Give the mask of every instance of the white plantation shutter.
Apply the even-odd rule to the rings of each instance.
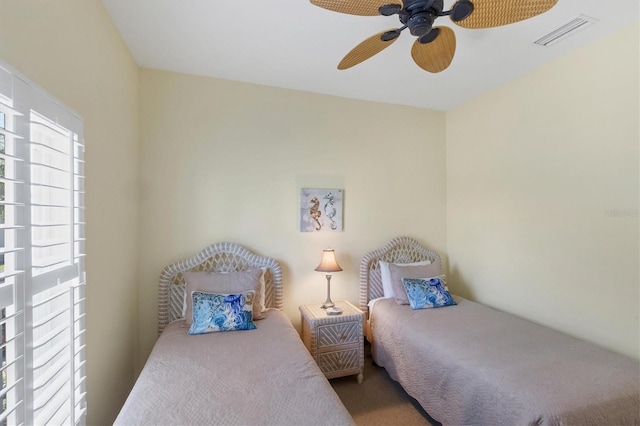
[[[38,425],[73,425],[86,423],[85,347],[84,182],[84,149],[82,131],[82,120],[33,85],[0,65],[0,223],[0,269],[0,306],[2,381],[0,393],[0,426],[17,424]]]

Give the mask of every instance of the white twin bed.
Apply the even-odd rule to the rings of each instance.
[[[353,420],[303,344],[298,333],[282,310],[282,279],[280,265],[273,259],[255,255],[237,244],[219,243],[208,247],[195,257],[166,267],[162,273],[159,285],[159,337],[146,364],[116,420],[115,425],[329,425],[354,425]],[[189,335],[184,324],[183,309],[185,290],[184,274],[190,271],[210,271],[221,273],[256,270],[263,270],[264,288],[264,303],[268,309],[261,314],[264,318],[255,321],[255,329]]]
[[[417,241],[407,237],[398,237],[382,248],[368,253],[362,258],[360,272],[360,306],[370,314],[365,328],[375,362],[384,368],[436,421],[450,425],[640,425],[640,365],[637,361],[511,315],[454,295],[456,305],[429,309],[412,310],[408,305],[400,305],[392,298],[382,298],[384,294],[379,261],[401,264],[426,261],[441,269],[441,260],[438,254],[421,246]]]

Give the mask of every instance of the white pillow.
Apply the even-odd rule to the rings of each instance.
[[[389,267],[389,262],[379,261],[383,291],[384,298],[393,298],[395,294],[392,283],[390,270]],[[418,266],[427,265],[432,263],[429,259],[424,261],[409,263],[393,263],[394,265],[399,266]]]
[[[259,310],[259,311],[263,313],[267,311],[265,304],[266,300],[266,280],[265,276],[268,268],[264,267],[259,268],[262,272],[259,279],[260,279]],[[182,313],[182,317],[186,319],[188,305],[187,298],[191,296],[188,293],[185,288],[183,299]],[[220,274],[227,274],[230,272],[220,272]],[[259,319],[258,317],[253,319]]]

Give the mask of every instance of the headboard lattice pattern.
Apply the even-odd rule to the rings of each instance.
[[[182,312],[185,289],[185,284],[182,273],[189,271],[223,272],[244,271],[260,268],[268,268],[265,277],[265,304],[267,308],[282,309],[282,273],[279,263],[274,259],[257,255],[235,243],[224,242],[213,244],[204,249],[197,255],[190,259],[177,262],[164,268],[159,278],[158,299],[158,333],[160,334],[169,323],[182,317]]]
[[[442,271],[442,265],[441,258],[437,252],[425,248],[413,238],[407,237],[397,237],[390,241],[382,248],[369,252],[362,258],[360,266],[360,282],[359,301],[360,307],[364,312],[368,312],[368,301],[383,296],[383,290],[379,265],[380,260],[392,263],[409,263],[427,260],[438,263]]]

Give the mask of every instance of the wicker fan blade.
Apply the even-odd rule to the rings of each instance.
[[[556,4],[558,0],[473,0],[474,10],[469,17],[461,21],[454,23],[460,26],[466,28],[474,29],[496,27],[513,23],[528,19],[543,13],[549,10]]]
[[[456,40],[454,32],[448,27],[436,27],[432,30],[439,29],[439,34],[435,40],[429,43],[421,44],[417,38],[412,47],[411,54],[416,64],[426,71],[433,73],[438,73],[448,68],[452,61],[456,47]]]
[[[403,4],[400,0],[393,1],[387,0],[310,0],[311,3],[322,8],[329,10],[353,15],[366,16],[375,16],[379,15],[379,8],[388,4],[395,3]]]
[[[342,59],[337,68],[340,70],[348,69],[368,59],[386,48],[398,39],[397,37],[387,41],[382,40],[382,35],[391,31],[398,31],[392,28],[391,30],[385,31],[375,35],[363,41],[354,48]]]

